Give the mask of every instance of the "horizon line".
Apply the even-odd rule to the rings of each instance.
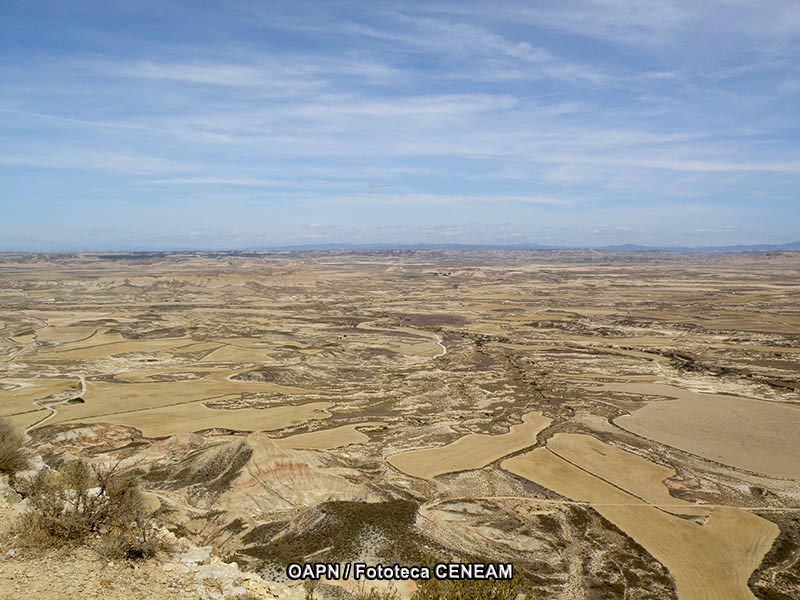
[[[632,243],[597,245],[561,245],[530,242],[514,244],[470,243],[441,243],[429,242],[398,244],[374,242],[359,243],[334,242],[314,244],[288,244],[268,246],[235,248],[231,247],[157,247],[145,249],[40,249],[34,250],[0,249],[0,254],[18,254],[25,255],[48,254],[83,254],[88,255],[111,254],[153,254],[176,253],[254,253],[315,251],[426,250],[511,250],[552,251],[570,250],[675,252],[712,251],[800,251],[800,240],[776,243],[755,242],[751,243],[694,246],[684,245],[652,245]]]

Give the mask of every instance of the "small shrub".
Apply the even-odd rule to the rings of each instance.
[[[303,583],[303,587],[305,592],[304,596],[304,600],[318,600],[314,593],[317,586],[317,581],[310,579],[306,579]]]
[[[138,528],[133,528],[125,532],[109,533],[101,537],[96,548],[99,554],[106,560],[127,560],[132,561],[143,560],[155,556],[162,551],[173,550],[166,542],[148,532],[142,530]]]
[[[18,527],[23,543],[32,547],[57,547],[72,543],[80,543],[99,537],[98,551],[107,558],[141,559],[153,556],[161,546],[161,542],[151,535],[152,515],[145,511],[144,499],[136,478],[129,474],[120,472],[119,464],[105,469],[90,467],[85,461],[78,460],[67,463],[57,470],[43,470],[22,485],[22,490],[29,502],[29,509],[22,516]]]
[[[0,475],[7,475],[13,478],[18,472],[26,470],[29,466],[29,461],[26,453],[24,449],[24,441],[23,436],[14,430],[10,422],[5,419],[0,418]]]
[[[379,591],[373,587],[368,590],[363,587],[357,590],[354,596],[354,600],[400,600],[400,595],[394,587],[391,586],[381,591]]]
[[[525,590],[522,584],[516,580],[504,580],[500,581],[486,580],[477,581],[465,580],[444,580],[431,579],[418,582],[418,588],[411,600],[533,600],[533,592]]]

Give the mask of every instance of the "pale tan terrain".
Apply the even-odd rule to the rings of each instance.
[[[416,564],[442,559],[511,561],[537,597],[558,600],[793,599],[800,597],[800,256],[795,253],[692,255],[574,251],[509,252],[371,252],[0,255],[0,413],[27,436],[27,446],[40,466],[80,457],[100,466],[119,462],[139,476],[164,525],[277,583],[287,563],[298,559]],[[113,570],[122,597],[158,597],[176,574],[148,582]],[[25,562],[13,563],[13,579],[0,577],[0,596],[13,594]],[[75,594],[99,595],[96,576]],[[29,565],[37,574],[55,559],[46,557]],[[324,600],[337,596],[328,588],[318,591]],[[37,581],[31,592],[45,594],[45,584]]]
[[[631,414],[618,417],[614,423],[633,433],[740,469],[793,480],[800,480],[800,405],[787,405],[734,396],[699,393],[659,384],[604,384],[601,389],[638,394],[676,397],[678,400],[663,400],[651,402]]]
[[[10,416],[33,411],[39,408],[34,402],[44,400],[76,388],[78,380],[40,378],[38,379],[10,379],[0,380],[0,391],[4,400],[0,404],[0,416]]]
[[[416,450],[394,455],[388,458],[388,462],[393,466],[411,476],[426,479],[431,479],[442,474],[481,468],[496,460],[535,444],[537,435],[549,425],[551,420],[538,413],[529,413],[523,416],[523,423],[511,426],[508,433],[495,436],[483,434],[469,434],[452,443],[442,447]]]
[[[36,424],[42,421],[52,414],[51,412],[45,409],[42,409],[13,415],[11,416],[5,417],[12,425],[16,429],[20,431],[25,431]]]
[[[328,450],[345,446],[362,443],[369,441],[369,436],[361,432],[358,428],[381,425],[381,423],[366,422],[352,425],[346,425],[334,428],[315,431],[310,433],[298,434],[275,440],[280,447],[294,449]]]
[[[86,418],[74,418],[83,423],[107,423],[130,426],[139,430],[147,437],[162,437],[211,429],[218,429],[240,431],[272,431],[303,424],[311,420],[328,419],[331,415],[325,410],[332,405],[327,402],[313,402],[304,404],[261,409],[212,409],[199,402],[149,409]]]
[[[664,481],[676,475],[675,469],[656,464],[639,456],[603,442],[589,435],[560,433],[554,435],[547,443],[547,450],[568,462],[624,490],[649,505],[655,506],[667,512],[684,515],[709,515],[709,509],[698,506],[672,496]]]
[[[284,448],[263,433],[256,433],[246,436],[246,449],[253,453],[239,475],[230,486],[214,503],[215,508],[246,518],[265,512],[313,506],[325,501],[377,501],[367,485],[352,481],[354,473],[343,469],[337,470],[325,468],[322,461],[315,454]],[[228,456],[227,450],[240,450],[234,445],[242,442],[232,442],[215,450],[222,456]]]
[[[624,531],[669,569],[675,579],[678,596],[682,600],[751,600],[755,597],[747,586],[747,580],[771,546],[780,529],[772,523],[746,511],[729,508],[715,508],[703,526],[670,514],[629,492],[631,488],[641,490],[641,479],[622,470],[603,470],[603,475],[610,475],[614,479],[605,479],[592,471],[593,459],[574,465],[551,451],[549,442],[547,447],[503,462],[503,468],[544,486],[564,496],[591,504],[595,510]],[[631,470],[643,470],[637,456],[631,458]],[[662,496],[644,489],[646,496]]]
[[[84,402],[60,408],[57,416],[53,420],[53,424],[62,422],[83,420],[102,417],[125,419],[127,414],[134,419],[140,419],[140,413],[148,409],[163,409],[181,406],[181,414],[185,415],[187,410],[191,410],[191,403],[202,412],[202,406],[199,401],[220,398],[237,392],[299,394],[304,393],[301,389],[268,383],[235,381],[229,378],[237,372],[212,373],[198,380],[126,383],[89,382],[83,398]]]

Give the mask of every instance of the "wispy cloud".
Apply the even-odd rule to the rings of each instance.
[[[502,194],[488,195],[409,193],[400,194],[396,193],[362,193],[344,196],[338,195],[333,198],[336,204],[360,204],[383,205],[418,206],[457,205],[466,207],[475,206],[500,206],[505,204],[528,205],[536,205],[544,207],[570,207],[575,205],[575,200],[548,196],[506,195]]]
[[[148,175],[162,173],[169,173],[186,167],[175,160],[144,155],[124,154],[115,154],[64,149],[58,150],[41,149],[24,153],[0,152],[0,165],[33,167],[39,169],[48,169],[94,171],[138,175]]]
[[[381,29],[356,23],[348,23],[343,30],[350,34],[365,36],[393,42],[410,51],[438,53],[466,62],[465,68],[452,70],[447,76],[454,77],[495,80],[512,79],[537,79],[546,77],[563,80],[597,84],[610,82],[618,76],[589,64],[566,60],[549,50],[526,41],[511,41],[500,35],[477,25],[450,20],[411,16],[400,12],[392,14],[393,21],[406,26],[402,29]]]

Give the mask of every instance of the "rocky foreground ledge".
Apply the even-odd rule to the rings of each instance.
[[[198,547],[164,529],[159,531],[174,549],[150,559],[139,561],[106,561],[93,550],[85,547],[72,547],[46,551],[29,552],[17,547],[10,529],[19,511],[16,498],[11,494],[0,493],[0,600],[60,600],[66,598],[79,598],[83,600],[227,600],[231,599],[250,600],[263,599],[300,600],[306,596],[302,585],[289,586],[265,580],[255,573],[241,571],[236,563],[225,563],[212,554],[212,547]]]

